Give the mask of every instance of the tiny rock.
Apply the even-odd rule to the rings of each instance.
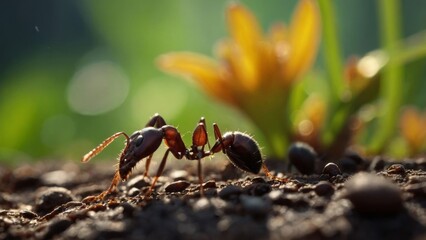
[[[329,163],[325,165],[323,169],[323,174],[328,174],[329,176],[333,176],[340,175],[341,173],[340,168],[334,163]]]
[[[180,180],[171,183],[165,187],[165,191],[168,192],[181,192],[186,189],[186,188],[190,186],[190,183],[187,181]]]
[[[315,193],[319,196],[329,196],[333,195],[335,190],[333,186],[330,182],[325,181],[321,181],[315,185],[314,188]]]
[[[317,156],[317,155],[313,148],[307,144],[301,142],[297,142],[293,144],[289,147],[288,153],[288,157],[290,161],[297,169],[300,173],[308,175],[314,173]]]
[[[36,212],[40,215],[44,215],[50,212],[56,208],[57,207],[62,205],[63,204],[74,200],[73,196],[69,190],[61,187],[51,187],[44,190],[43,190],[38,193],[36,199],[36,204],[35,208]]]
[[[406,171],[405,167],[401,164],[392,164],[392,165],[388,167],[387,172],[390,174],[394,174],[405,175]]]
[[[346,198],[351,201],[355,210],[361,213],[375,215],[388,215],[397,213],[402,210],[403,204],[402,195],[400,189],[392,182],[382,177],[376,175],[365,173],[358,173],[346,182],[347,191]]]

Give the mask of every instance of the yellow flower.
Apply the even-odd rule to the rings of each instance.
[[[403,137],[407,143],[409,148],[410,148],[411,154],[419,153],[424,145],[426,138],[426,130],[424,127],[426,124],[426,115],[421,113],[416,109],[411,107],[411,108],[406,108],[401,117],[400,124],[401,132]]]
[[[316,55],[320,36],[320,20],[319,11],[314,0],[300,0],[289,27],[282,24],[277,24],[272,27],[268,34],[264,35],[256,17],[246,8],[239,4],[231,4],[228,8],[226,14],[229,29],[230,37],[219,42],[216,47],[217,60],[196,53],[182,52],[170,53],[160,56],[158,60],[159,67],[164,71],[180,75],[194,81],[208,94],[216,99],[238,108],[248,116],[263,132],[267,138],[270,133],[276,134],[282,128],[286,121],[285,110],[289,91],[292,85],[311,65]],[[286,134],[283,129],[280,134]]]
[[[323,124],[325,120],[326,112],[326,103],[320,95],[316,94],[313,94],[306,99],[298,113],[296,118],[296,122],[295,131],[299,140],[310,144],[311,146],[315,146],[319,145],[318,141],[319,141],[320,134]]]

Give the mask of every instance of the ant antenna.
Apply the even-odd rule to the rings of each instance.
[[[121,135],[125,136],[126,140],[126,145],[123,151],[122,150],[122,154],[127,150],[129,143],[129,138],[127,134],[123,132],[119,132],[114,134],[105,140],[99,145],[95,148],[85,155],[83,157],[81,161],[83,162],[87,162],[98,154],[102,151],[111,143],[117,138]]]

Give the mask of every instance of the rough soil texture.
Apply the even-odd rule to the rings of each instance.
[[[302,175],[295,172],[288,174],[291,180],[285,183],[268,179],[263,175],[248,175],[230,166],[205,166],[205,197],[200,197],[195,167],[197,163],[187,161],[188,165],[167,168],[157,185],[155,191],[148,200],[143,197],[150,184],[151,178],[144,178],[136,171],[127,182],[120,183],[118,192],[99,202],[83,203],[82,198],[98,194],[107,188],[113,175],[113,166],[86,165],[75,163],[54,164],[50,163],[25,165],[12,169],[0,168],[0,239],[209,239],[426,239],[426,162],[423,158],[394,163],[378,158],[371,160],[359,158],[348,158],[338,163],[340,168],[333,164],[325,167],[320,174]],[[267,161],[269,168],[276,174],[287,169],[282,163]]]

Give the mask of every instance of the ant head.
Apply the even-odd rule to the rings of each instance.
[[[118,171],[119,169],[120,178],[125,181],[133,168],[139,161],[148,156],[154,153],[158,148],[163,138],[163,131],[160,129],[152,127],[147,127],[139,131],[134,132],[130,137],[128,143],[125,148],[120,155],[119,166]]]

